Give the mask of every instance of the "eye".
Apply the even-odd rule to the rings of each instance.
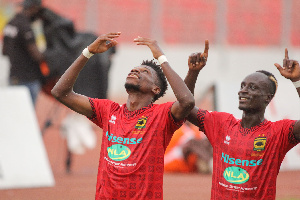
[[[248,87],[252,90],[254,90],[258,88],[254,85],[252,84]]]
[[[245,85],[243,82],[240,87],[240,89],[242,89],[246,86]]]
[[[147,70],[143,70],[144,73],[149,73],[149,71]]]

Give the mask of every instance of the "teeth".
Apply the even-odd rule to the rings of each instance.
[[[241,100],[247,100],[247,98],[241,98]]]
[[[133,74],[132,74],[128,76],[130,77],[134,77],[138,78],[138,76]]]

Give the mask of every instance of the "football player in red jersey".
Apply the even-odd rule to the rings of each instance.
[[[136,67],[131,70],[126,79],[125,88],[128,94],[128,98],[126,104],[120,105],[108,99],[94,99],[78,94],[74,93],[72,89],[78,75],[93,54],[104,52],[113,46],[117,44],[116,38],[120,36],[120,32],[101,35],[83,51],[83,52],[67,70],[60,79],[51,91],[54,97],[71,109],[86,116],[103,130],[103,133],[97,179],[96,194],[96,199],[163,199],[163,187],[164,153],[167,146],[175,130],[179,128],[183,122],[195,105],[194,99],[192,94],[183,81],[170,66],[165,56],[155,40],[139,37],[133,40],[138,45],[145,45],[149,47],[152,52],[154,58],[159,60],[160,66],[153,61],[144,61],[141,65]],[[164,95],[167,88],[167,83],[167,79],[176,97],[177,101],[160,104],[153,104],[157,99]]]
[[[275,199],[276,195],[276,180],[282,160],[288,151],[300,142],[300,125],[299,121],[286,119],[273,122],[267,120],[264,116],[266,108],[274,96],[277,88],[277,81],[273,74],[264,70],[260,70],[249,75],[242,81],[239,93],[239,109],[243,111],[242,119],[237,119],[231,114],[223,112],[212,112],[195,107],[189,116],[188,120],[199,127],[207,136],[213,147],[213,174],[211,195],[211,199]],[[196,81],[199,73],[206,63],[208,52],[192,54],[189,58],[189,71],[185,79],[185,82],[193,94]],[[289,59],[287,49],[285,49],[285,57],[282,68],[279,64],[275,64],[281,75],[292,81],[300,97],[300,67],[297,61]]]

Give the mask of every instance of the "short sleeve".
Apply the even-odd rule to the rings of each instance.
[[[300,141],[298,141],[295,137],[293,133],[294,126],[296,121],[295,120],[291,120],[285,119],[286,120],[282,120],[275,122],[274,130],[279,137],[277,138],[283,138],[279,140],[281,141],[281,142],[285,152],[287,152],[292,148],[297,145]]]
[[[168,109],[168,117],[170,121],[170,124],[172,124],[172,127],[176,130],[182,126],[182,125],[186,120],[187,119],[180,120],[176,120],[173,115],[172,116],[171,109],[172,107],[175,102],[171,102],[167,105],[169,106]]]
[[[92,116],[87,118],[90,120],[101,128],[103,128],[103,121],[105,118],[109,113],[113,104],[115,104],[113,101],[105,99],[89,98],[89,101],[91,105],[93,112]]]
[[[166,127],[165,141],[165,145],[166,147],[169,143],[175,131],[180,128],[185,121],[185,119],[178,121],[174,118],[171,112],[171,109],[174,102],[167,102],[169,103],[162,104],[160,105],[164,107],[164,111],[165,109],[167,114]],[[158,108],[161,109],[163,108]]]
[[[199,108],[197,115],[198,126],[200,131],[204,132],[204,133],[207,137],[213,146],[215,139],[216,141],[216,137],[220,137],[221,132],[222,133],[221,129],[228,125],[236,120],[231,114],[223,112],[217,112],[215,111],[211,112],[206,110],[200,109]]]

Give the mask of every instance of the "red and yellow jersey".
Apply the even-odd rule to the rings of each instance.
[[[241,120],[236,119],[233,115],[227,113],[217,112],[210,112],[200,109],[198,112],[198,120],[200,129],[206,134],[213,147],[213,177],[212,184],[211,199],[275,199],[276,193],[276,179],[283,159],[287,152],[299,142],[295,138],[292,132],[295,120],[281,120],[276,122],[272,122],[265,120],[256,126],[249,129],[241,127]]]
[[[173,102],[161,104],[153,104],[135,111],[127,111],[126,104],[120,105],[109,100],[99,99],[89,99],[94,113],[90,120],[103,129],[103,133],[100,157],[97,180],[96,199],[163,199],[163,186],[164,156],[165,150],[170,141],[173,134],[184,122],[175,122],[171,114],[171,108]]]

